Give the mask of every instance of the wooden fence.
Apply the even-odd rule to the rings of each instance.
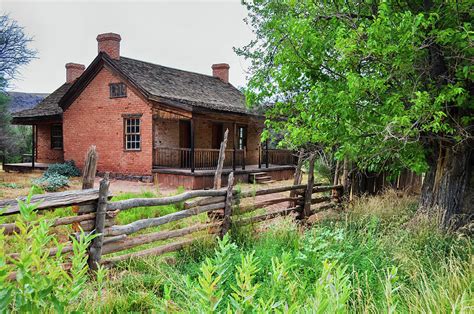
[[[89,254],[89,265],[93,270],[100,264],[111,264],[131,258],[149,255],[158,255],[178,250],[192,243],[214,235],[223,236],[233,225],[240,226],[264,221],[293,212],[301,220],[314,212],[337,206],[340,201],[342,186],[313,184],[311,179],[308,184],[299,184],[259,189],[252,191],[238,191],[233,185],[233,173],[230,173],[227,187],[218,189],[189,191],[178,195],[159,198],[138,198],[112,202],[110,199],[108,175],[101,181],[99,189],[89,189],[32,196],[31,203],[38,203],[37,211],[41,211],[72,206],[74,216],[52,218],[52,233],[57,226],[72,225],[71,234],[78,236],[81,229],[87,232],[94,232],[100,234],[90,245]],[[124,225],[117,224],[115,220],[118,213],[138,207],[169,205],[178,204],[181,210],[159,217],[140,219]],[[156,231],[158,227],[204,213],[209,213],[200,217],[204,222],[194,223],[178,229],[167,229]],[[2,200],[0,204],[0,208],[6,208],[2,215],[19,215],[17,200]],[[11,235],[18,231],[15,223],[0,224],[4,234]],[[70,254],[73,250],[71,242],[65,242],[61,254]],[[58,248],[48,248],[50,257],[57,254]],[[148,244],[147,248],[132,252],[128,250]],[[277,209],[268,210],[268,206],[280,204]],[[167,244],[161,241],[175,239]],[[9,255],[14,258],[17,253],[13,252]],[[262,198],[263,195],[271,196]]]

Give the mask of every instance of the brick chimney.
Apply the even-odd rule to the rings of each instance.
[[[104,52],[108,54],[112,59],[114,59],[118,60],[120,57],[120,45],[121,37],[119,34],[113,33],[103,33],[105,34],[100,34],[97,36],[98,46],[98,52]]]
[[[218,64],[213,64],[212,67],[213,73],[212,75],[220,79],[226,83],[230,82],[229,81],[229,70],[230,66],[228,64],[224,63],[220,63]]]
[[[85,69],[85,66],[81,64],[73,63],[68,63],[65,65],[66,69],[66,83],[71,83],[81,76]]]

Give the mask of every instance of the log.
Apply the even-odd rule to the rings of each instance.
[[[300,211],[302,207],[298,206],[294,206],[296,207],[281,209],[281,210],[257,216],[246,218],[241,219],[234,222],[236,225],[241,226],[264,221],[270,219],[275,218],[279,216],[283,216],[288,214],[294,211]]]
[[[190,227],[174,230],[168,231],[162,231],[154,233],[146,234],[137,236],[132,238],[128,238],[122,241],[118,241],[109,245],[104,245],[102,253],[107,254],[125,250],[138,246],[150,243],[169,239],[183,236],[192,233],[211,228],[216,227],[221,225],[221,222],[213,222],[215,223],[202,224],[198,224]]]
[[[314,173],[315,155],[316,154],[312,153],[309,158],[309,159],[308,182],[305,193],[305,197],[303,209],[303,217],[307,217],[311,214],[311,210],[310,210],[312,195],[314,180]]]
[[[59,218],[51,220],[47,220],[47,223],[51,223],[51,227],[56,227],[61,225],[65,225],[82,222],[82,221],[91,220],[95,218],[95,213],[91,213],[89,214],[78,216],[71,216]],[[16,225],[15,223],[10,223],[6,224],[0,224],[0,229],[5,228],[4,230],[4,234],[6,235],[10,235],[14,233],[15,232],[19,232],[19,230]]]
[[[228,182],[226,198],[224,210],[224,214],[220,235],[221,239],[227,233],[230,227],[232,211],[233,188],[234,178],[234,174],[235,173],[231,172],[228,177]]]
[[[109,179],[109,175],[107,172],[104,177],[100,183],[99,194],[99,198],[97,206],[96,216],[95,221],[95,233],[99,235],[93,239],[91,245],[89,249],[89,254],[88,265],[91,270],[97,270],[101,258],[104,235],[103,233],[105,225],[106,215],[108,196],[109,185],[110,185]]]
[[[227,193],[225,189],[221,189],[219,190],[200,190],[190,191],[177,195],[168,197],[158,198],[139,198],[126,200],[115,202],[108,203],[108,210],[124,210],[137,207],[159,206],[180,203],[192,198],[198,197],[211,196],[223,196]]]
[[[113,236],[123,234],[130,234],[141,230],[146,228],[159,226],[167,223],[179,220],[186,218],[216,209],[222,208],[226,205],[223,203],[218,203],[202,206],[197,207],[190,209],[184,210],[173,213],[160,217],[138,220],[132,223],[125,225],[119,225],[113,226],[104,230],[104,234],[108,236]]]
[[[229,130],[227,129],[225,130],[223,141],[221,142],[218,161],[214,179],[213,189],[217,190],[221,188],[222,174],[222,170],[224,163],[225,157],[225,153],[227,142]]]
[[[88,149],[88,151],[86,155],[83,173],[82,182],[82,189],[88,189],[93,188],[94,184],[95,174],[96,174],[97,166],[98,155],[96,151],[96,147],[97,146],[93,145]]]
[[[342,185],[323,185],[315,183],[311,194],[324,192],[331,191],[334,189],[342,189]],[[298,192],[295,192],[299,195],[302,195],[306,193],[304,192],[296,191]]]
[[[73,226],[73,230],[76,231],[80,231],[81,228],[84,231],[91,231],[95,229],[96,222],[93,218],[92,220],[89,220],[83,221],[78,224],[74,224]],[[114,225],[115,225],[115,219],[106,219],[105,222],[104,227],[110,227]]]
[[[200,238],[183,240],[168,244],[157,247],[144,250],[137,252],[116,256],[101,260],[101,264],[112,264],[132,258],[148,256],[149,255],[159,255],[175,251],[182,249],[182,248],[200,240],[205,237],[198,237]]]
[[[207,205],[224,202],[225,200],[225,196],[219,196],[215,197],[208,197],[199,199],[191,202],[187,202],[184,204],[184,208],[187,209],[188,209],[199,206]]]
[[[320,212],[324,210],[325,210],[337,207],[337,204],[333,203],[328,203],[330,204],[325,204],[317,206],[312,206],[311,208],[311,212],[312,214]]]
[[[36,195],[32,196],[31,200],[31,204],[37,204],[36,210],[52,209],[62,207],[66,207],[74,205],[81,205],[92,201],[96,201],[99,197],[99,189],[88,189],[86,190],[79,190],[58,192]],[[6,208],[5,212],[1,215],[10,215],[19,213],[18,200],[25,201],[27,197],[19,197],[18,199],[0,200],[0,208]]]
[[[307,184],[303,184],[299,185],[294,185],[279,187],[270,188],[266,189],[262,189],[254,191],[244,191],[239,193],[239,197],[242,198],[240,199],[245,198],[257,196],[270,194],[279,193],[296,190],[300,190],[302,191],[306,188]],[[237,194],[237,191],[235,191],[234,194]]]
[[[242,206],[237,210],[235,211],[234,215],[237,215],[249,212],[272,205],[284,202],[295,202],[303,200],[303,198],[301,197],[287,197],[283,198],[279,198],[271,200],[263,201],[262,202],[248,205]]]

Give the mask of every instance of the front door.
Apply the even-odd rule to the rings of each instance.
[[[213,149],[219,149],[220,147],[220,145],[223,139],[223,124],[221,123],[213,123],[212,126],[212,142],[211,144]]]
[[[180,148],[183,148],[187,150],[179,150],[180,158],[180,164],[181,168],[191,168],[191,154],[189,149],[191,148],[191,124],[189,120],[179,120],[179,142]]]

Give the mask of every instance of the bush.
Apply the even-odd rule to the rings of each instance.
[[[61,188],[66,187],[69,185],[69,181],[67,177],[63,175],[54,173],[46,174],[46,172],[43,176],[37,179],[33,180],[33,184],[34,184],[45,190],[45,191],[52,192],[56,191]]]
[[[25,203],[19,200],[20,216],[15,223],[20,231],[7,238],[0,229],[0,312],[18,312],[41,313],[64,312],[69,303],[79,299],[85,286],[87,278],[87,249],[90,243],[95,236],[82,233],[78,240],[74,237],[70,239],[73,246],[73,252],[67,257],[60,254],[62,248],[58,243],[58,239],[49,233],[50,223],[43,219],[37,219],[35,212],[36,204],[30,204],[32,193],[30,193]],[[18,254],[15,258],[7,254],[5,249],[13,242]],[[49,247],[58,247],[59,253],[49,257],[44,250]],[[71,265],[67,272],[63,266],[67,264]],[[7,279],[10,275],[14,279]]]
[[[63,163],[58,163],[50,165],[44,174],[44,176],[48,176],[54,174],[59,174],[66,177],[76,177],[81,175],[81,174],[80,170],[76,167],[74,160],[70,160]]]

